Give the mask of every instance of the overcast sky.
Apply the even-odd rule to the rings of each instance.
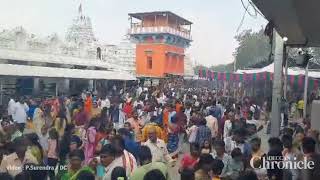
[[[237,44],[234,38],[244,10],[241,4],[241,0],[163,0],[159,1],[153,0],[83,0],[83,13],[91,18],[95,35],[100,41],[111,44],[118,44],[124,36],[129,26],[128,13],[167,10],[171,11],[193,22],[192,32],[193,40],[192,45],[188,50],[194,60],[205,65],[213,65],[229,63],[233,61],[232,53],[237,46]],[[77,14],[80,0],[0,0],[0,30],[18,26],[22,26],[30,33],[46,36],[53,33],[57,33],[64,37],[66,31],[73,19]],[[256,30],[265,25],[266,21],[260,17],[254,18],[247,15],[241,30],[250,28]],[[248,1],[244,0],[245,4]]]

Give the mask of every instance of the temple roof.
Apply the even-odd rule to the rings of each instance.
[[[174,17],[178,19],[180,24],[183,25],[189,25],[193,24],[192,22],[176,14],[169,11],[155,11],[153,12],[134,13],[129,13],[129,16],[133,17],[137,19],[142,20],[144,16],[157,15],[168,15]]]

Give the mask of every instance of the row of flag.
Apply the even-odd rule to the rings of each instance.
[[[267,72],[244,74],[225,72],[219,72],[211,71],[207,69],[203,69],[201,67],[198,71],[198,74],[199,78],[210,80],[227,81],[234,81],[238,82],[249,81],[264,81],[269,80],[267,81],[273,80],[273,73]],[[288,75],[287,78],[288,82],[293,86],[297,85],[300,89],[304,87],[304,75]],[[309,78],[309,88],[313,89],[317,89],[319,86],[319,80],[314,78]]]

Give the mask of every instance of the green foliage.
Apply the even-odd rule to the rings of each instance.
[[[262,28],[261,30],[257,32],[253,32],[252,30],[246,30],[244,31],[240,34],[235,37],[235,38],[239,44],[234,53],[234,56],[236,60],[236,68],[238,69],[242,68],[240,69],[246,68],[260,62],[269,60],[268,59],[271,51],[271,48],[268,37],[264,35],[264,31]]]
[[[233,72],[234,68],[234,67],[233,63],[229,63],[231,64],[219,65],[215,66],[211,66],[210,69],[217,72]]]

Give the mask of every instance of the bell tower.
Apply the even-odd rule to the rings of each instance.
[[[159,12],[155,12],[135,13],[129,14],[130,20],[130,25],[129,34],[132,41],[136,43],[136,72],[138,77],[149,77],[162,78],[168,75],[184,75],[184,65],[185,49],[190,46],[192,40],[191,35],[191,28],[192,22],[189,21],[169,11],[163,11]]]

